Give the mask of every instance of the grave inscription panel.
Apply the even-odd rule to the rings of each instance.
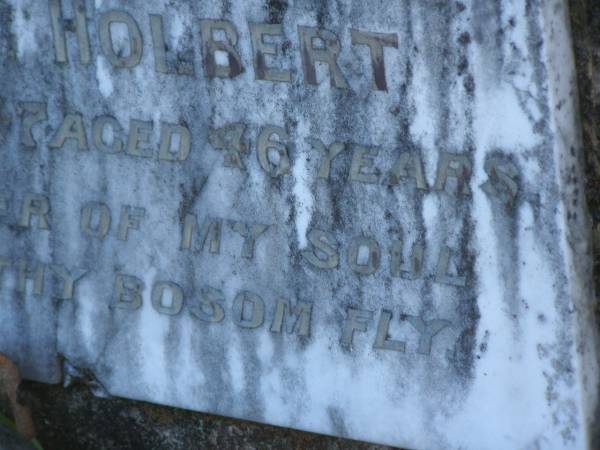
[[[100,392],[318,432],[412,448],[589,448],[596,400],[597,362],[585,213],[583,209],[571,50],[564,2],[518,1],[484,2],[382,1],[215,1],[0,0],[0,350],[18,362],[27,378],[54,383],[83,372],[93,374]]]

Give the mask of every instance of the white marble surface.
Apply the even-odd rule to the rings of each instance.
[[[182,2],[97,0],[85,2],[91,63],[81,64],[76,33],[66,31],[68,63],[58,63],[47,1],[0,0],[0,268],[0,349],[18,362],[27,378],[50,382],[92,373],[99,392],[334,435],[416,449],[591,449],[597,402],[598,366],[588,231],[584,207],[573,64],[565,1],[300,1],[280,2],[238,1]],[[209,79],[199,19],[229,20],[239,34],[235,47],[245,71],[232,79]],[[133,68],[114,68],[100,44],[101,17],[111,10],[128,12],[138,25],[143,39],[141,61]],[[306,82],[298,25],[330,29],[340,41],[338,66],[348,88],[332,87],[327,64],[317,64],[317,86]],[[132,119],[152,122],[148,158],[99,151],[92,131],[95,117],[113,116],[125,130],[116,138],[131,139]],[[264,39],[277,45],[279,55],[266,63],[290,71],[291,83],[257,80],[248,23],[281,23],[284,36]],[[290,168],[274,178],[264,170],[257,155],[258,134],[267,125],[281,126]],[[395,35],[399,44],[384,47],[387,91],[375,90],[369,46],[352,44],[351,29]],[[247,149],[239,154],[244,168],[226,166],[209,130],[237,123],[244,124]],[[162,14],[170,68],[176,51],[194,75],[157,73],[149,14]],[[191,131],[191,149],[183,161],[167,161],[159,157],[160,123],[181,124]],[[280,298],[312,308],[309,334],[278,332],[276,310]],[[395,276],[393,244],[401,240],[404,260],[420,244],[424,250],[421,271],[412,277]],[[391,186],[385,178],[404,152],[422,160],[423,176],[403,177]],[[55,149],[52,143],[67,114],[81,113],[85,140],[69,139]],[[318,177],[324,159],[310,139],[345,144],[327,179]],[[86,205],[94,207],[91,227],[98,227],[99,201],[107,206],[111,219],[106,237],[91,237],[82,224]],[[243,240],[234,223],[269,225],[255,240],[251,259],[243,256]],[[32,127],[33,148],[22,138],[31,109],[19,102],[42,102],[48,115]],[[219,248],[200,247],[204,219],[220,219]],[[119,305],[118,279],[124,274],[137,281],[141,297]],[[112,27],[116,58],[127,59],[132,46],[122,22]],[[369,257],[362,246],[352,269],[350,248],[363,236],[376,241],[380,252]],[[85,271],[68,296],[58,266]],[[182,246],[187,215],[196,215],[198,223],[192,250]],[[221,308],[202,310],[216,321],[200,320],[199,307],[208,287]],[[21,264],[44,271],[44,280],[20,282]],[[377,333],[391,313],[386,345],[404,351],[377,348]],[[167,294],[158,308],[151,301],[162,285],[166,292],[183,292],[182,304]],[[121,213],[143,207],[144,216],[127,228]],[[246,302],[241,324],[234,319],[244,291],[262,298]],[[443,178],[443,159],[450,154],[457,177]],[[330,255],[315,250],[317,229],[330,233],[320,244]],[[329,257],[333,268],[315,268],[310,253],[322,262]],[[360,158],[360,147],[377,148],[377,156]],[[63,16],[74,18],[70,0],[63,0]],[[429,340],[422,321],[440,330]],[[352,346],[343,344],[352,323]],[[450,251],[450,264],[442,269],[445,251]],[[228,62],[226,53],[220,53],[216,64]],[[76,123],[66,136],[78,136]],[[270,164],[282,162],[271,151]]]

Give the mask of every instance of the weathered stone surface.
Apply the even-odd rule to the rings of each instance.
[[[71,18],[78,13],[66,2],[0,2],[2,85],[2,179],[3,305],[0,349],[18,360],[27,377],[56,382],[63,376],[58,354],[64,355],[68,366],[86,369],[112,394],[361,439],[419,448],[586,447],[596,398],[597,362],[591,310],[591,279],[573,98],[573,68],[562,2],[440,3],[427,2],[229,3],[163,5],[159,2],[86,2],[77,22],[56,21],[53,35],[49,11]],[[251,42],[250,23],[284,23],[268,32],[286,36]],[[278,43],[279,57],[264,60],[279,72],[268,71],[254,54],[261,42]],[[297,327],[287,334],[282,298],[299,307]],[[97,131],[105,125],[123,128],[108,146]],[[378,52],[373,42],[384,42],[385,70],[370,57]],[[207,45],[210,24],[223,28],[212,36],[233,46]],[[150,126],[148,158],[136,146]],[[339,153],[328,168],[322,147]],[[370,41],[357,30],[390,34]],[[311,39],[315,27],[332,30],[321,39]],[[311,50],[314,58],[331,58],[312,71]],[[168,45],[159,45],[161,28]],[[69,289],[68,276],[79,277]]]

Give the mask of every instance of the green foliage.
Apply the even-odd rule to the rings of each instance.
[[[1,414],[0,415],[0,424],[2,424],[12,429],[16,430],[16,426],[15,426],[14,422],[7,417]],[[43,450],[43,448],[39,442],[38,443],[37,439],[33,439],[30,443],[31,443],[32,447],[36,449],[37,450]]]

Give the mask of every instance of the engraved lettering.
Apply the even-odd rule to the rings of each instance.
[[[142,304],[142,292],[144,288],[144,284],[143,281],[136,277],[124,274],[117,274],[116,277],[114,302],[111,306],[111,308],[115,308],[133,310],[138,309]]]
[[[372,171],[374,167],[374,159],[378,154],[378,150],[375,148],[368,148],[360,146],[356,146],[353,156],[350,171],[349,180],[366,183],[377,183],[378,179],[377,174]],[[364,169],[370,169],[365,174]]]
[[[449,270],[452,253],[451,249],[445,246],[443,246],[440,252],[437,265],[435,281],[439,283],[447,284],[462,287],[466,286],[466,277],[462,276],[452,275],[449,274]]]
[[[33,294],[37,296],[42,296],[44,288],[45,268],[45,264],[37,262],[33,270],[29,269],[25,260],[21,260],[19,264],[18,279],[16,290],[21,293],[26,293],[27,280],[33,280]]]
[[[102,14],[99,21],[98,30],[102,50],[104,54],[113,67],[118,68],[132,68],[136,66],[140,63],[142,57],[143,43],[142,35],[139,26],[133,17],[125,11],[113,10]],[[122,49],[115,50],[113,36],[113,24],[124,24],[127,29],[129,46],[128,54],[124,55]]]
[[[360,275],[370,275],[376,272],[380,266],[381,258],[381,253],[379,245],[375,239],[360,236],[355,238],[351,241],[348,253],[348,263],[351,269],[356,273]]]
[[[384,179],[384,184],[390,185],[390,186],[399,184],[401,179],[408,178],[414,178],[417,189],[424,190],[428,189],[427,183],[424,174],[423,166],[421,158],[418,153],[403,152],[399,157]]]
[[[256,239],[266,231],[269,226],[260,224],[252,225],[241,222],[235,222],[233,226],[234,231],[240,234],[244,239],[244,241],[241,254],[244,258],[252,260],[254,256],[254,252],[255,244]]]
[[[264,323],[265,307],[263,299],[258,295],[248,291],[242,291],[235,296],[232,309],[234,323],[235,322],[239,327],[252,329],[260,327]]]
[[[67,140],[72,139],[77,141],[79,150],[88,150],[88,146],[87,139],[84,127],[82,115],[78,113],[67,114],[54,137],[48,144],[48,148],[62,148]]]
[[[204,249],[208,241],[209,243],[209,251],[213,254],[220,254],[220,248],[222,223],[222,219],[212,218],[209,217],[204,220],[200,234],[201,238],[200,243],[200,250]],[[193,235],[198,226],[197,216],[191,214],[187,214],[184,221],[184,226],[180,249],[192,249]]]
[[[405,342],[390,339],[389,334],[389,325],[392,318],[392,312],[386,310],[382,310],[378,326],[376,338],[373,348],[376,349],[394,351],[404,353],[406,346]]]
[[[200,21],[202,41],[202,50],[205,75],[209,78],[233,78],[243,73],[244,69],[239,55],[235,48],[238,41],[238,33],[235,27],[231,22],[224,20],[216,20],[204,19]],[[221,31],[225,33],[226,41],[215,40],[214,31]],[[228,64],[222,64],[218,59],[226,59]]]
[[[194,214],[187,214],[184,220],[184,224],[182,232],[182,237],[180,247],[182,249],[191,249],[192,243],[193,235],[198,225],[197,218]]]
[[[235,123],[219,129],[212,130],[209,137],[211,145],[216,149],[225,151],[224,162],[224,167],[233,167],[244,170],[245,167],[241,159],[241,153],[247,151],[248,145],[243,141],[243,136],[246,126],[241,123]]]
[[[82,208],[80,226],[83,233],[90,237],[102,239],[106,236],[110,228],[111,222],[111,216],[109,208],[106,204],[99,202],[89,202]],[[95,212],[97,212],[98,219],[94,221]],[[92,224],[96,221],[96,225]]]
[[[186,160],[190,153],[191,147],[191,134],[187,126],[163,123],[161,129],[161,139],[159,159],[171,161],[182,161]]]
[[[292,306],[288,300],[281,299],[277,302],[275,314],[270,330],[270,331],[276,333],[281,333],[285,321],[287,334],[292,334],[296,329],[298,336],[309,336],[310,332],[310,326],[312,310],[312,304],[303,302],[298,302],[294,308]],[[285,319],[287,315],[287,321]]]
[[[373,312],[371,311],[352,308],[348,308],[347,313],[347,317],[343,328],[341,340],[341,346],[348,348],[352,348],[354,336],[355,331],[366,332],[368,324],[373,318]]]
[[[435,190],[442,191],[446,189],[446,185],[448,178],[454,178],[456,181],[456,188],[457,192],[463,195],[470,195],[471,191],[468,184],[468,179],[471,173],[472,164],[466,155],[458,154],[453,154],[442,152],[439,157],[436,180],[434,187]]]
[[[70,271],[61,265],[52,265],[51,268],[54,273],[63,281],[63,286],[62,293],[57,298],[61,300],[69,300],[73,298],[74,291],[76,283],[88,273],[87,271],[79,268],[76,268]]]
[[[133,207],[126,205],[121,208],[121,212],[119,224],[118,229],[118,239],[125,242],[128,238],[128,234],[130,229],[139,230],[141,221],[145,216],[145,209],[138,207]]]
[[[257,151],[259,163],[263,169],[273,177],[280,176],[289,173],[290,165],[287,147],[280,140],[287,140],[289,137],[286,131],[280,127],[270,125],[263,128],[258,136]],[[278,140],[273,140],[272,136],[277,136]]]
[[[321,140],[311,138],[307,138],[306,141],[308,143],[318,150],[323,154],[318,174],[319,178],[329,179],[331,170],[331,164],[334,158],[340,154],[346,147],[343,143],[332,143],[327,149]]]
[[[210,242],[209,249],[210,253],[216,254],[220,254],[221,230],[222,221],[219,219],[211,218],[207,218],[204,222],[202,227],[201,234],[201,248],[203,249],[208,241]]]
[[[36,215],[37,219],[38,228],[42,230],[50,230],[49,222],[47,217],[50,211],[50,204],[48,198],[42,195],[29,193],[25,195],[25,197],[21,214],[19,225],[27,228],[31,227],[31,217]]]
[[[384,47],[389,47],[398,48],[398,38],[396,34],[378,33],[373,33],[362,31],[355,29],[351,29],[351,41],[353,45],[367,45],[370,51],[373,76],[374,90],[387,91],[387,86],[384,56]]]
[[[18,107],[21,113],[20,141],[22,145],[35,148],[37,147],[37,143],[33,135],[32,130],[35,125],[48,119],[47,108],[46,103],[40,102],[19,102]]]
[[[410,262],[404,263],[403,250],[403,240],[394,240],[392,244],[391,255],[391,275],[394,277],[401,277],[405,279],[412,280],[416,279],[421,275],[424,256],[424,249],[422,244],[415,242],[413,246]]]
[[[430,355],[431,351],[433,337],[434,337],[442,330],[452,324],[446,320],[435,319],[430,321],[426,321],[419,317],[413,316],[406,316],[406,320],[420,333],[417,353],[424,355]]]
[[[189,309],[194,316],[203,321],[211,323],[216,323],[221,322],[224,318],[225,314],[223,306],[222,306],[225,301],[224,295],[222,291],[208,286],[203,286],[200,290],[200,299],[198,304],[193,303],[189,305]]]
[[[490,157],[484,164],[484,169],[489,178],[481,187],[489,195],[497,198],[503,203],[507,205],[511,205],[517,196],[518,190],[517,178],[519,173],[517,167],[510,161],[506,161],[499,157]]]
[[[127,146],[127,154],[142,157],[151,157],[152,150],[148,146],[150,143],[150,139],[152,135],[153,127],[152,122],[132,119],[130,121],[130,129]],[[145,145],[140,148],[140,144]]]
[[[317,229],[312,229],[307,234],[307,239],[314,248],[311,250],[306,250],[301,253],[303,258],[312,265],[321,269],[332,269],[337,267],[339,262],[339,256],[337,250],[337,243],[331,233]]]
[[[181,287],[174,283],[170,282],[156,282],[153,287],[151,297],[152,305],[156,311],[162,314],[169,315],[177,315],[181,311],[183,304],[183,291]]]
[[[251,36],[255,74],[255,80],[264,80],[280,82],[291,82],[291,71],[269,67],[266,62],[266,56],[274,57],[278,56],[278,50],[276,45],[264,42],[264,36],[283,36],[283,28],[281,24],[276,24],[250,23],[249,25]]]
[[[193,76],[195,73],[193,64],[185,64],[179,63],[175,69],[170,67],[167,61],[167,46],[164,35],[163,19],[161,15],[150,14],[150,23],[153,46],[155,69],[158,73],[170,74],[189,75]],[[181,59],[182,55],[176,54],[177,59]]]
[[[49,9],[55,52],[56,63],[68,63],[68,58],[66,36],[66,30],[70,31],[74,28],[79,47],[80,58],[81,64],[88,65],[91,61],[91,50],[89,40],[87,25],[87,20],[85,14],[85,0],[72,0],[73,10],[75,14],[74,20],[64,19],[62,15],[62,5],[60,0],[49,0]]]
[[[305,83],[314,85],[318,84],[315,64],[318,62],[327,64],[329,68],[330,78],[330,83],[332,87],[348,89],[349,86],[342,73],[338,65],[337,60],[341,47],[339,40],[335,34],[328,30],[313,27],[303,26],[298,26],[298,30],[300,41],[300,45]]]
[[[114,117],[108,116],[101,116],[93,119],[93,144],[98,150],[108,154],[115,154],[121,152],[124,148],[124,142],[122,138],[122,128],[118,121]]]

